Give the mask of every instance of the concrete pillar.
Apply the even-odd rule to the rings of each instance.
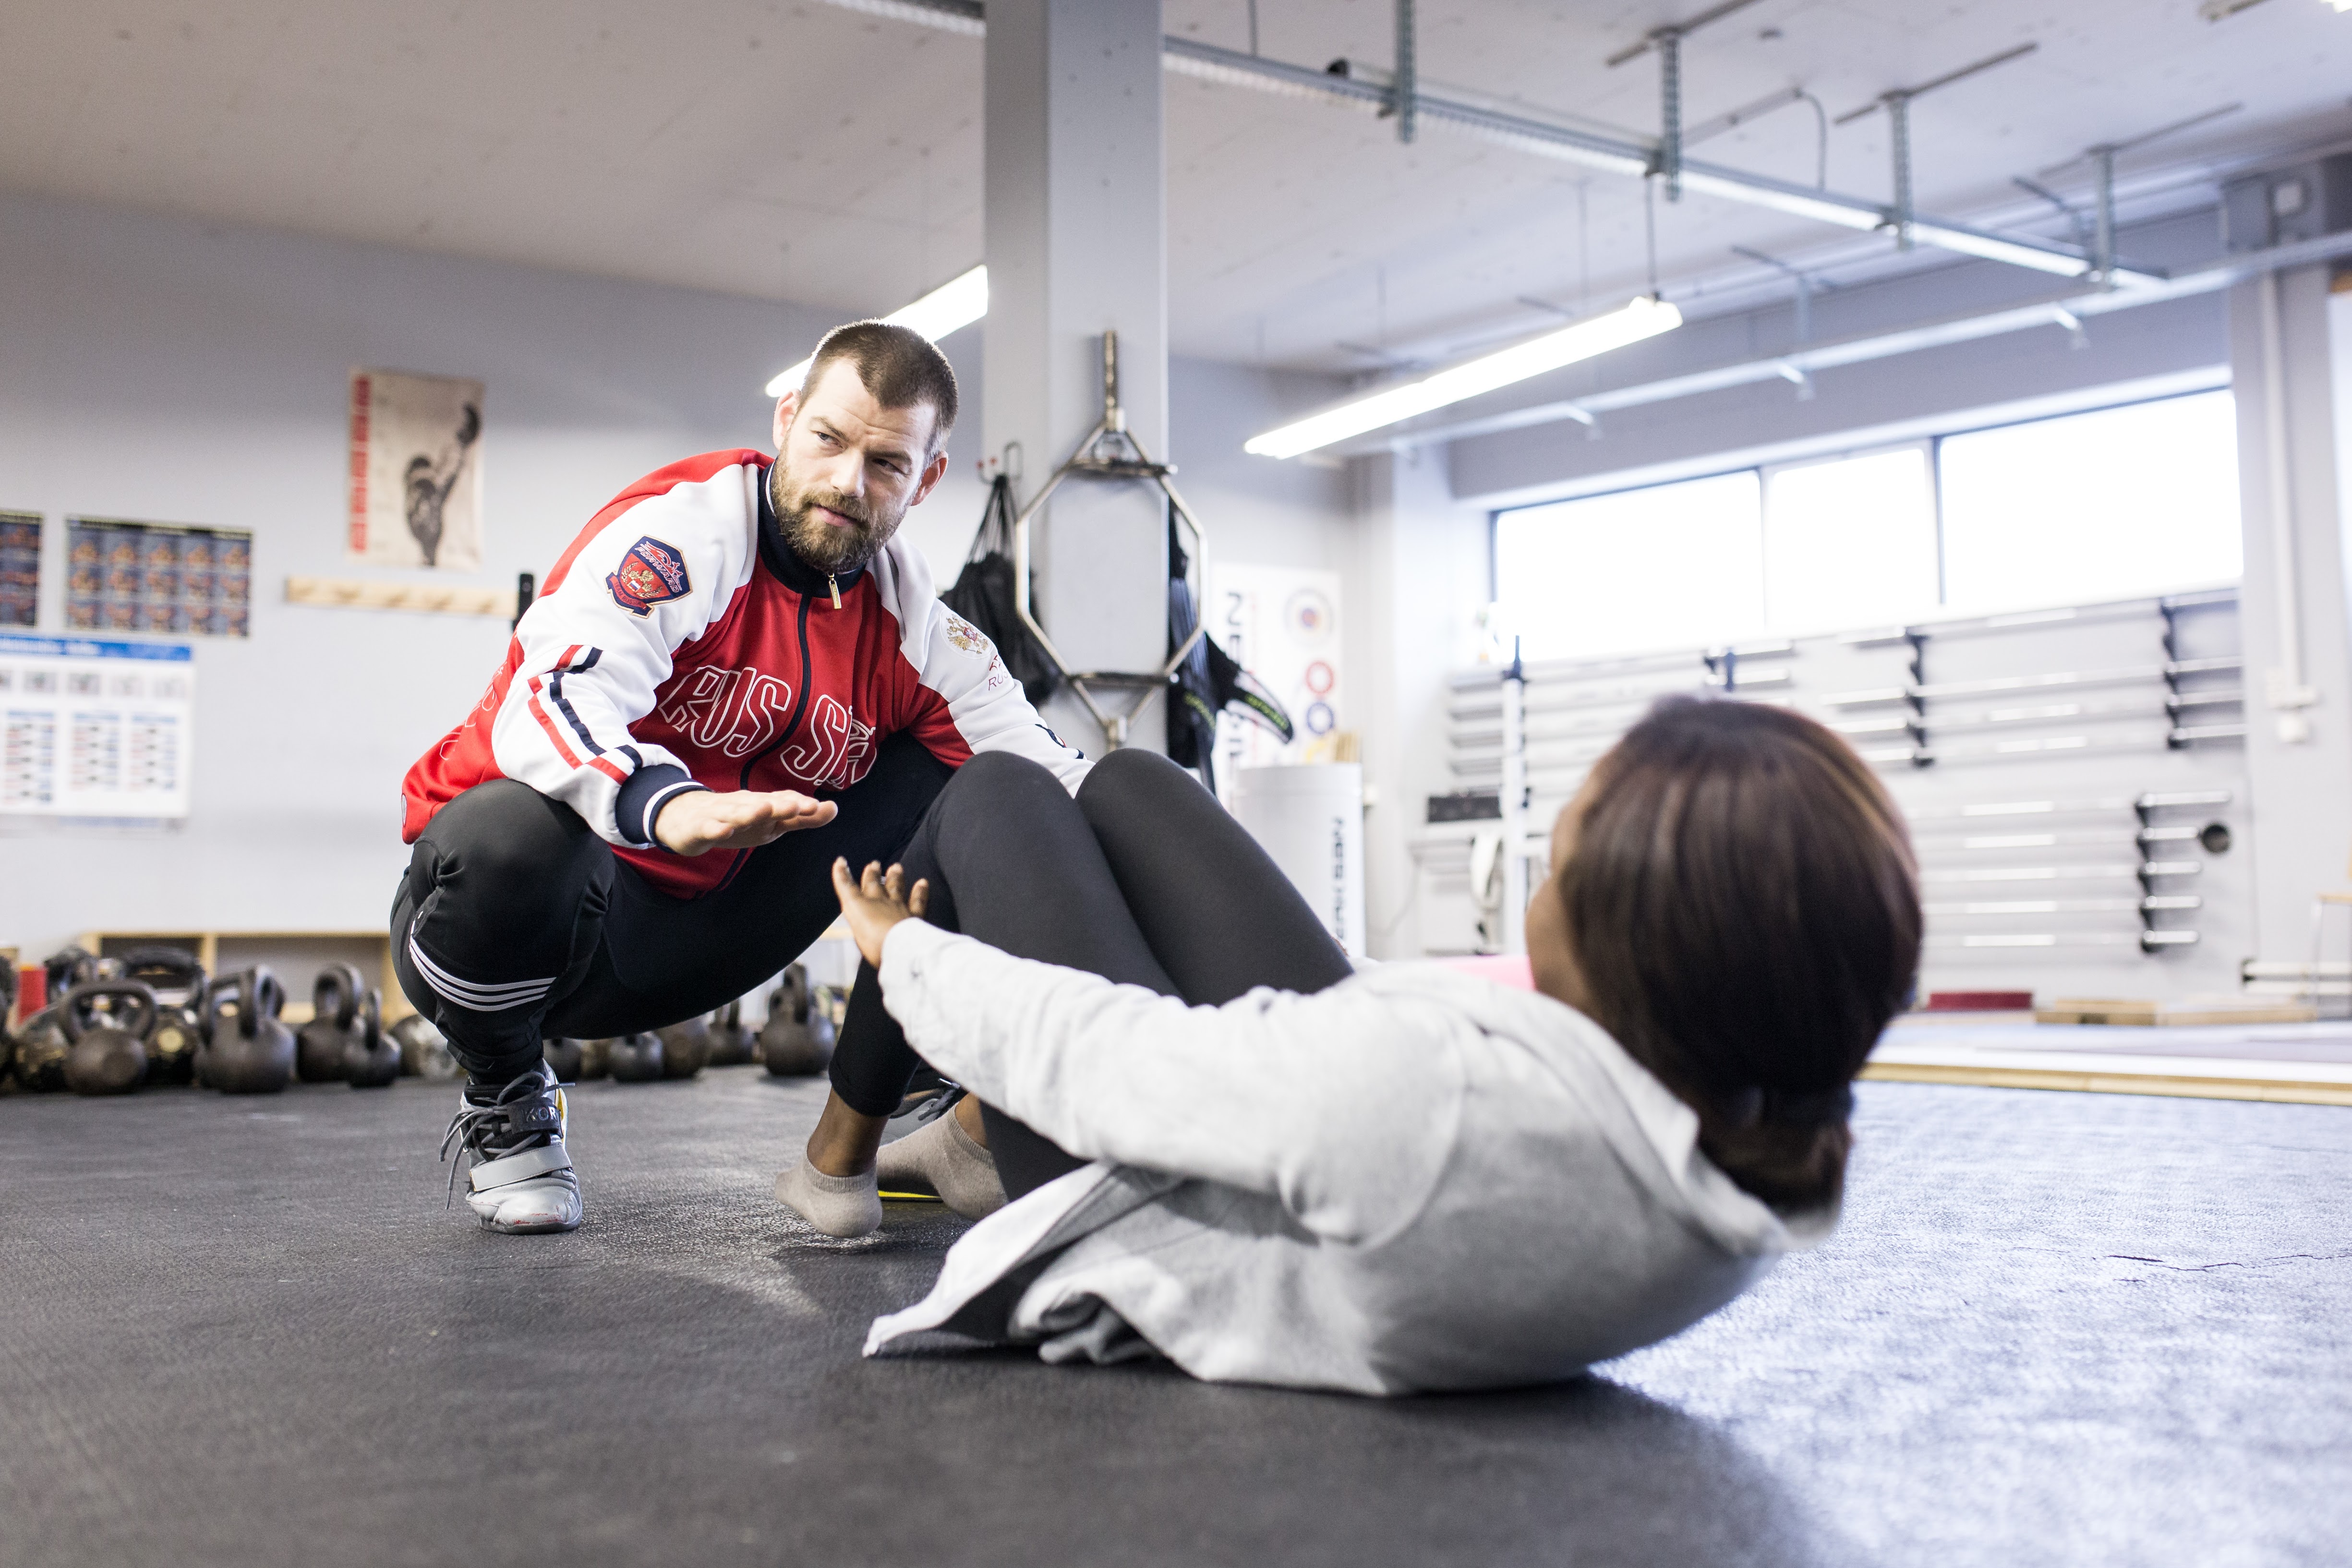
[[[2238,418],[2244,562],[2242,608],[2248,721],[2247,761],[2253,832],[2256,956],[2273,963],[2308,960],[2314,894],[2352,884],[2352,632],[2348,628],[2344,475],[2352,458],[2344,426],[2352,413],[2352,296],[2329,294],[2329,268],[2313,267],[2276,277],[2278,375],[2273,379],[2265,352],[2263,280],[2233,287],[2229,302],[2232,382]],[[2284,517],[2275,505],[2273,426],[2284,426],[2286,493]],[[2343,958],[2339,926],[2328,957]]]
[[[1101,414],[1099,338],[1108,328],[1118,333],[1121,396],[1129,427],[1153,458],[1168,461],[1165,220],[1160,0],[990,0],[985,50],[985,257],[991,279],[983,380],[984,427],[997,454],[1018,443],[1024,500],[1070,452]],[[1057,493],[1034,542],[1038,616],[1066,658],[1079,668],[1154,670],[1166,659],[1166,512],[1155,487],[1074,479]],[[1048,717],[1074,744],[1097,754],[1104,739],[1072,699],[1057,699]],[[1129,742],[1164,750],[1164,712],[1156,694],[1139,716]]]

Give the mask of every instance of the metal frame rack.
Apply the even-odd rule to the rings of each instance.
[[[1807,710],[1849,736],[1887,775],[1917,834],[1933,948],[1942,964],[2000,962],[2029,978],[2191,952],[2241,932],[2244,869],[2225,854],[2244,830],[2234,588],[1718,647],[1465,670],[1451,679],[1448,766],[1455,790],[1496,795],[1482,820],[1433,823],[1416,835],[1414,852],[1434,903],[1433,947],[1466,945],[1468,924],[1451,935],[1466,889],[1483,947],[1507,947],[1518,930],[1503,913],[1510,858],[1537,866],[1551,814],[1649,701],[1672,691],[1710,690]],[[1893,682],[1868,684],[1892,654]],[[1927,679],[1931,659],[1951,679]]]
[[[1205,621],[1199,624],[1156,673],[1073,669],[1034,615],[1031,601],[1031,524],[1058,488],[1069,478],[1153,482],[1193,535],[1192,560],[1195,604],[1206,603],[1206,531],[1170,481],[1176,468],[1152,460],[1128,427],[1126,414],[1119,401],[1117,332],[1106,331],[1101,339],[1103,412],[1097,424],[1017,514],[1013,530],[1016,613],[1103,732],[1108,746],[1114,750],[1126,743],[1128,726],[1154,690],[1163,688],[1205,634]],[[1107,712],[1095,689],[1126,693],[1125,707]]]

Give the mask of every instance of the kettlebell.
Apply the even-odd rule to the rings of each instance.
[[[61,1070],[66,1086],[80,1096],[130,1093],[146,1079],[149,1066],[145,1039],[155,1025],[158,1007],[153,992],[142,983],[120,980],[87,982],[70,990],[62,1000],[62,1024],[70,1045]]]
[[[583,1082],[604,1079],[610,1075],[612,1040],[608,1038],[587,1038],[580,1041],[581,1058],[576,1078]]]
[[[356,1026],[363,984],[358,971],[348,963],[333,963],[321,968],[314,983],[314,1016],[298,1031],[297,1074],[302,1082],[333,1082],[345,1078],[346,1054],[362,1034]]]
[[[44,959],[48,997],[60,1000],[72,988],[91,980],[103,977],[100,960],[78,945],[70,945]]]
[[[622,1082],[653,1081],[664,1077],[664,1042],[658,1034],[636,1033],[609,1040],[609,1069],[613,1079]]]
[[[146,1037],[150,1085],[184,1084],[192,1080],[194,1058],[202,1041],[207,977],[195,955],[174,947],[152,946],[137,949],[123,956],[124,978],[146,984],[157,998],[156,1023]]]
[[[246,970],[217,990],[208,1005],[211,1037],[197,1063],[198,1082],[226,1093],[273,1093],[281,1091],[294,1077],[298,1047],[295,1033],[278,1017],[284,1000],[283,985],[267,967]]]
[[[464,1076],[465,1070],[450,1050],[446,1038],[438,1028],[421,1014],[411,1014],[394,1024],[387,1032],[398,1047],[403,1075],[446,1082]]]
[[[709,1022],[709,1049],[706,1065],[715,1068],[750,1064],[755,1059],[755,1043],[751,1033],[741,1022],[742,1003],[740,997],[710,1016]]]
[[[769,1073],[777,1077],[808,1076],[823,1071],[828,1064],[836,1040],[833,1021],[812,994],[804,966],[795,963],[785,970],[782,983],[770,998],[770,1017],[759,1035],[761,1056]]]
[[[0,961],[0,1093],[7,1092],[12,1086],[16,1039],[9,1026],[18,994],[18,974],[12,961]]]
[[[710,1048],[709,1032],[705,1017],[698,1016],[664,1027],[657,1031],[662,1046],[663,1076],[673,1079],[691,1079],[707,1064]]]
[[[72,1044],[66,1032],[61,1001],[35,1013],[23,1021],[16,1036],[13,1068],[17,1084],[28,1092],[51,1092],[64,1088],[64,1064]]]
[[[357,1026],[346,1044],[342,1075],[354,1089],[390,1087],[401,1074],[401,1050],[381,1025],[381,993],[370,987],[359,1006]]]
[[[573,1083],[579,1081],[584,1051],[584,1041],[573,1038],[546,1038],[541,1042],[544,1059],[560,1082]]]

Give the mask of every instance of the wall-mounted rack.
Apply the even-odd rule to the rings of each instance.
[[[1192,533],[1195,544],[1191,555],[1195,605],[1206,604],[1206,531],[1170,481],[1175,468],[1151,460],[1129,429],[1118,395],[1117,333],[1106,331],[1101,339],[1103,412],[1097,424],[1017,514],[1013,528],[1015,611],[1100,729],[1109,748],[1124,745],[1129,724],[1154,691],[1162,690],[1205,633],[1205,620],[1197,621],[1191,634],[1156,672],[1074,670],[1034,616],[1031,601],[1031,524],[1064,482],[1076,479],[1154,483]],[[1101,699],[1115,691],[1121,695],[1108,710]]]

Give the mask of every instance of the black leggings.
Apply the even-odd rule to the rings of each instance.
[[[829,868],[838,855],[856,865],[897,855],[952,773],[908,734],[886,739],[866,777],[836,795],[839,815],[824,827],[792,833],[741,858],[730,880],[699,899],[677,899],[653,889],[568,806],[517,781],[494,781],[466,792],[436,814],[417,842],[394,905],[391,926],[395,973],[409,1000],[441,1029],[477,1081],[505,1083],[541,1059],[542,1037],[603,1037],[656,1028],[710,1011],[751,990],[799,955],[839,914]]]
[[[1259,985],[1302,993],[1322,990],[1351,973],[1349,961],[1273,861],[1192,775],[1156,753],[1122,749],[1097,763],[1074,798],[1040,765],[1005,753],[983,753],[963,765],[940,795],[899,858],[908,877],[930,881],[930,923],[974,936],[1014,955],[1092,972],[1200,1005],[1223,1004]],[[877,1116],[896,1109],[919,1059],[879,1004],[878,978],[862,964],[831,1075],[835,1089],[853,1110]],[[1081,1163],[994,1108],[982,1106],[991,1142],[1007,1194],[1016,1197]]]

